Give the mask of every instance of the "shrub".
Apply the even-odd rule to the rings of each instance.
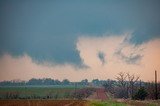
[[[114,94],[115,98],[128,98],[127,88],[126,90],[126,88],[122,88],[116,87],[118,88],[115,88]]]
[[[148,94],[146,90],[142,87],[142,88],[139,89],[132,98],[138,100],[144,100]]]

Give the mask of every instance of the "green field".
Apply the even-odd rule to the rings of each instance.
[[[115,100],[111,100],[101,101],[90,101],[90,106],[160,106],[160,101],[158,100],[154,101],[156,100],[147,100],[143,101],[131,100],[126,100],[119,102],[121,101],[117,101],[115,98]]]
[[[23,87],[0,87],[0,98],[3,99],[18,99],[16,98],[25,99],[33,99],[31,98],[38,99],[56,99],[71,98],[71,94],[75,92],[75,90],[81,89],[84,87],[82,86],[77,86],[76,88],[73,86],[25,86],[27,87],[21,86]]]
[[[127,106],[127,104],[113,101],[91,101],[91,106]]]

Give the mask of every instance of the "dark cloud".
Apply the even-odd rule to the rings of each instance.
[[[98,57],[102,63],[103,66],[106,62],[105,58],[105,54],[103,52],[99,52],[98,55]]]
[[[69,62],[75,64],[83,64],[76,49],[76,41],[79,36],[80,35],[97,36],[101,36],[105,33],[113,33],[117,35],[124,32],[129,30],[133,31],[133,35],[130,41],[131,42],[136,44],[140,44],[151,39],[155,38],[160,37],[160,0],[149,1],[143,0],[139,1],[139,0],[130,1],[126,0],[119,2],[116,0],[107,0],[101,1],[93,0],[92,2],[88,1],[53,1],[33,0],[35,1],[25,0],[17,0],[11,1],[5,0],[1,0],[0,3],[0,55],[6,52],[8,52],[13,55],[22,55],[26,53],[30,56],[37,61],[42,61],[44,60],[53,61],[57,63],[64,63]],[[132,56],[125,60],[131,61],[129,59],[136,61],[138,57]]]
[[[131,52],[128,56],[122,53],[121,50],[123,49],[119,50],[115,53],[121,60],[126,62],[128,64],[133,64],[138,65],[143,57],[143,55],[132,53]]]

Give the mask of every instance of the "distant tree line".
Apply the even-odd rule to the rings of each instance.
[[[57,79],[45,78],[39,79],[33,78],[27,81],[16,80],[6,81],[2,81],[0,82],[0,86],[20,86],[35,85],[41,85],[39,86],[44,85],[76,85],[74,84],[79,85],[90,86],[88,85],[93,86],[103,86],[106,82],[107,84],[108,80],[104,80],[94,79],[90,82],[86,79],[84,79],[78,82],[72,82],[67,79],[65,79],[61,81]],[[114,82],[116,82],[115,80]]]
[[[34,85],[69,85],[72,83],[67,79],[62,80],[64,81],[60,81],[56,79],[56,80],[50,78],[46,78],[40,79],[33,78],[28,81],[19,81],[21,80],[15,81],[17,80],[9,81],[4,81],[0,82],[0,86],[19,86]]]

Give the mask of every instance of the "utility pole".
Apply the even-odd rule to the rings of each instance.
[[[157,90],[158,92],[157,85],[157,71],[155,69],[155,98],[157,101],[158,97],[158,93]]]
[[[140,81],[140,89],[142,87],[141,80]]]

